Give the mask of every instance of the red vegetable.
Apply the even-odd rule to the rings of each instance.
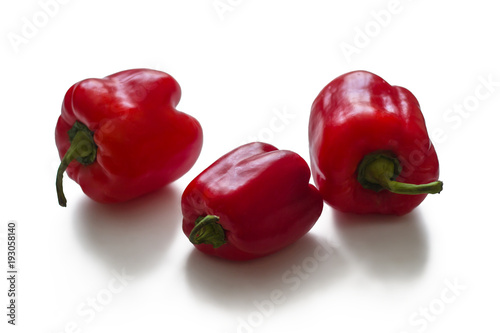
[[[135,69],[117,73],[102,79],[87,79],[73,85],[65,95],[61,115],[58,120],[55,133],[57,146],[62,160],[58,171],[56,185],[60,206],[67,206],[62,187],[62,179],[64,171],[81,186],[85,194],[98,202],[107,203],[125,201],[158,189],[179,178],[191,168],[199,156],[202,145],[202,128],[196,119],[175,109],[181,95],[180,85],[169,75],[159,71],[144,69]]]
[[[341,76],[329,83],[320,93],[313,104],[310,117],[309,132],[310,153],[313,177],[326,202],[333,207],[344,212],[362,213],[407,214],[422,202],[428,193],[439,193],[442,189],[442,182],[438,181],[439,165],[435,150],[429,139],[424,120],[418,101],[407,89],[390,85],[381,78],[367,71],[355,71]]]
[[[310,230],[322,213],[323,201],[317,189],[309,183],[310,170],[306,162],[294,152],[279,149],[264,143],[250,143],[237,148],[220,158],[194,179],[187,187],[182,196],[183,230],[195,247],[205,253],[233,260],[247,260],[264,256],[277,251],[295,242]]]

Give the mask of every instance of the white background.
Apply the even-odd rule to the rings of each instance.
[[[0,86],[1,166],[1,267],[5,267],[5,233],[8,220],[18,221],[19,250],[18,325],[11,331],[51,333],[72,332],[302,332],[313,329],[317,332],[499,332],[499,283],[498,153],[500,113],[500,59],[498,11],[491,1],[359,1],[221,0],[217,11],[212,0],[164,1],[83,1],[3,1],[0,6],[1,38]],[[241,264],[214,259],[195,251],[181,231],[180,195],[188,182],[215,159],[244,142],[258,138],[308,158],[307,125],[311,103],[322,88],[339,74],[358,69],[370,70],[393,84],[409,88],[420,102],[439,156],[444,190],[440,195],[429,196],[414,212],[404,217],[360,217],[336,213],[327,205],[313,230],[298,243],[273,256]],[[177,182],[153,194],[125,204],[108,206],[93,203],[70,178],[63,179],[69,207],[58,207],[54,182],[59,161],[54,141],[54,129],[65,91],[74,83],[87,77],[102,77],[121,70],[140,67],[158,68],[176,77],[184,92],[178,108],[198,118],[204,129],[204,149],[194,168]],[[0,296],[2,333],[6,326],[7,285],[2,277]],[[277,114],[289,114],[278,129],[269,129]],[[132,278],[123,285],[115,281],[114,273],[123,271]],[[271,303],[273,290],[282,293],[279,304]],[[315,260],[314,253],[323,255],[323,261]],[[97,300],[96,310],[92,310],[92,298]],[[354,54],[344,53],[349,44]]]

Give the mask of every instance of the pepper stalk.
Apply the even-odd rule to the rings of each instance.
[[[377,152],[365,156],[358,168],[358,180],[364,188],[376,191],[387,190],[393,193],[410,195],[427,194],[433,194],[440,193],[443,188],[443,181],[437,181],[425,184],[413,184],[395,181],[402,169],[401,165],[398,159],[391,154],[386,152]]]
[[[67,201],[64,194],[62,182],[64,173],[71,162],[75,160],[84,165],[90,165],[95,161],[97,153],[97,147],[93,139],[93,134],[87,126],[77,120],[72,128],[68,132],[71,144],[69,148],[62,159],[57,172],[56,183],[56,187],[59,205],[66,208]]]

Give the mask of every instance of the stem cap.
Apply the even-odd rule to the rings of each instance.
[[[207,244],[212,245],[215,249],[225,244],[226,242],[224,229],[222,227],[219,223],[219,217],[214,215],[208,215],[204,217],[202,216],[195,221],[195,226],[192,230],[189,236],[190,242],[196,245],[201,244]]]
[[[394,193],[411,195],[426,194],[433,194],[440,193],[443,188],[443,181],[437,181],[426,184],[414,184],[399,182],[395,181],[402,169],[400,162],[391,152],[375,152],[364,157],[358,168],[358,181],[363,187],[377,192],[385,189]]]

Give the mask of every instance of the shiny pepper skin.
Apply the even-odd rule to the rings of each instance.
[[[237,148],[220,158],[194,179],[187,187],[182,195],[183,231],[198,250],[208,254],[232,260],[247,260],[265,256],[275,252],[295,242],[310,230],[322,213],[323,201],[317,189],[309,183],[310,170],[306,162],[297,153],[278,149],[268,144],[255,142]]]
[[[390,85],[379,76],[365,71],[355,71],[340,76],[332,81],[322,90],[313,103],[309,123],[309,141],[311,165],[314,180],[326,202],[334,208],[344,212],[365,214],[374,213],[403,215],[411,211],[423,201],[428,193],[439,193],[442,189],[442,182],[438,181],[439,165],[435,149],[429,138],[424,119],[417,99],[405,88]]]
[[[62,160],[56,183],[60,206],[66,206],[66,200],[62,191],[62,176],[65,170],[70,178],[79,184],[85,194],[94,200],[103,203],[121,202],[132,199],[158,189],[182,176],[193,166],[201,151],[203,139],[202,128],[195,118],[176,110],[181,94],[180,86],[171,75],[158,71],[147,69],[134,69],[120,72],[101,79],[87,79],[74,84],[66,93],[55,131],[56,144]]]

